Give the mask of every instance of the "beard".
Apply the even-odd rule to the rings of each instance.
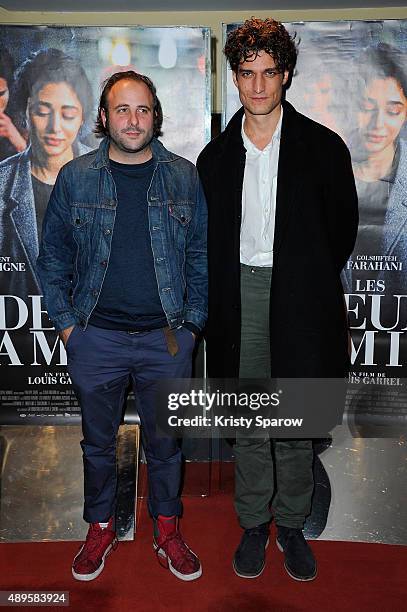
[[[110,139],[119,150],[128,153],[138,153],[149,147],[150,144],[154,136],[153,129],[149,130],[144,130],[131,126],[125,130],[115,130],[110,127],[108,122],[106,126],[107,127]],[[125,136],[129,132],[135,132],[141,135],[135,140]]]

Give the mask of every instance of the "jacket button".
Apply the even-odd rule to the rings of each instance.
[[[107,265],[107,260],[104,260],[100,262],[100,264],[102,267],[106,267]]]
[[[111,234],[111,230],[112,229],[108,228],[106,229],[105,229],[104,233],[106,234],[104,235],[109,235]]]
[[[95,288],[94,290],[91,291],[93,292],[91,292],[94,297],[97,297],[98,296],[98,292]]]

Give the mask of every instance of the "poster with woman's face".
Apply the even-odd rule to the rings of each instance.
[[[210,136],[210,102],[209,29],[194,27],[147,28],[143,27],[46,27],[0,26],[0,368],[2,384],[0,390],[0,423],[27,422],[40,418],[53,422],[78,410],[65,368],[67,355],[45,312],[35,268],[38,254],[42,223],[50,195],[60,168],[72,159],[97,147],[101,141],[93,134],[102,83],[115,72],[131,70],[147,75],[154,82],[164,115],[161,141],[167,148],[194,162]]]
[[[382,410],[383,424],[386,407],[395,396],[405,405],[406,399],[402,386],[407,374],[407,20],[357,21],[290,23],[284,24],[298,42],[298,60],[286,98],[297,110],[339,134],[350,149],[359,202],[360,223],[355,249],[343,272],[342,278],[352,337],[350,381],[366,399],[366,405]],[[231,70],[225,67],[225,99],[224,118],[226,123],[241,105],[231,77]],[[365,435],[386,435],[392,428],[362,428]],[[314,281],[324,283],[318,276],[318,261],[315,269],[309,271]],[[225,27],[225,34],[238,25],[231,24]]]

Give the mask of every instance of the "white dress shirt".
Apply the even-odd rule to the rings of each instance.
[[[271,141],[263,150],[258,149],[251,141],[245,133],[244,128],[245,117],[243,116],[241,132],[244,146],[246,150],[246,159],[243,184],[242,199],[242,214],[240,236],[240,260],[242,264],[264,267],[271,267],[273,263],[273,252],[278,166],[283,109],[281,108],[280,117]]]

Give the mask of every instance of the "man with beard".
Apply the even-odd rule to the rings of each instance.
[[[294,41],[282,24],[271,19],[263,20],[252,18],[228,35],[224,52],[230,64],[242,107],[232,118],[224,132],[202,150],[197,163],[208,204],[209,302],[207,332],[207,364],[210,377],[254,379],[344,377],[347,366],[347,325],[340,273],[353,248],[357,229],[357,200],[349,152],[337,134],[300,114],[283,98],[296,62],[297,51]],[[235,444],[236,467],[235,507],[244,532],[233,562],[234,573],[243,578],[255,578],[263,572],[271,516],[277,524],[277,546],[284,552],[286,570],[295,580],[313,580],[317,572],[314,556],[302,533],[305,518],[310,513],[313,488],[313,452],[311,440],[270,440],[268,436],[239,437]]]
[[[172,573],[182,580],[194,580],[202,574],[199,559],[184,542],[178,529],[180,510],[181,451],[174,439],[156,437],[156,392],[158,379],[190,377],[194,340],[205,324],[207,307],[206,226],[206,203],[194,165],[167,150],[157,139],[161,132],[163,114],[154,86],[148,77],[129,71],[111,75],[102,91],[95,132],[105,137],[97,149],[68,163],[60,172],[45,215],[38,268],[49,315],[64,342],[68,357],[68,370],[82,410],[85,503],[84,518],[90,525],[86,541],[74,559],[72,573],[77,580],[91,581],[103,571],[106,556],[115,546],[116,440],[127,384],[131,381],[137,397],[149,478],[149,509],[154,521],[154,548],[167,562]]]

